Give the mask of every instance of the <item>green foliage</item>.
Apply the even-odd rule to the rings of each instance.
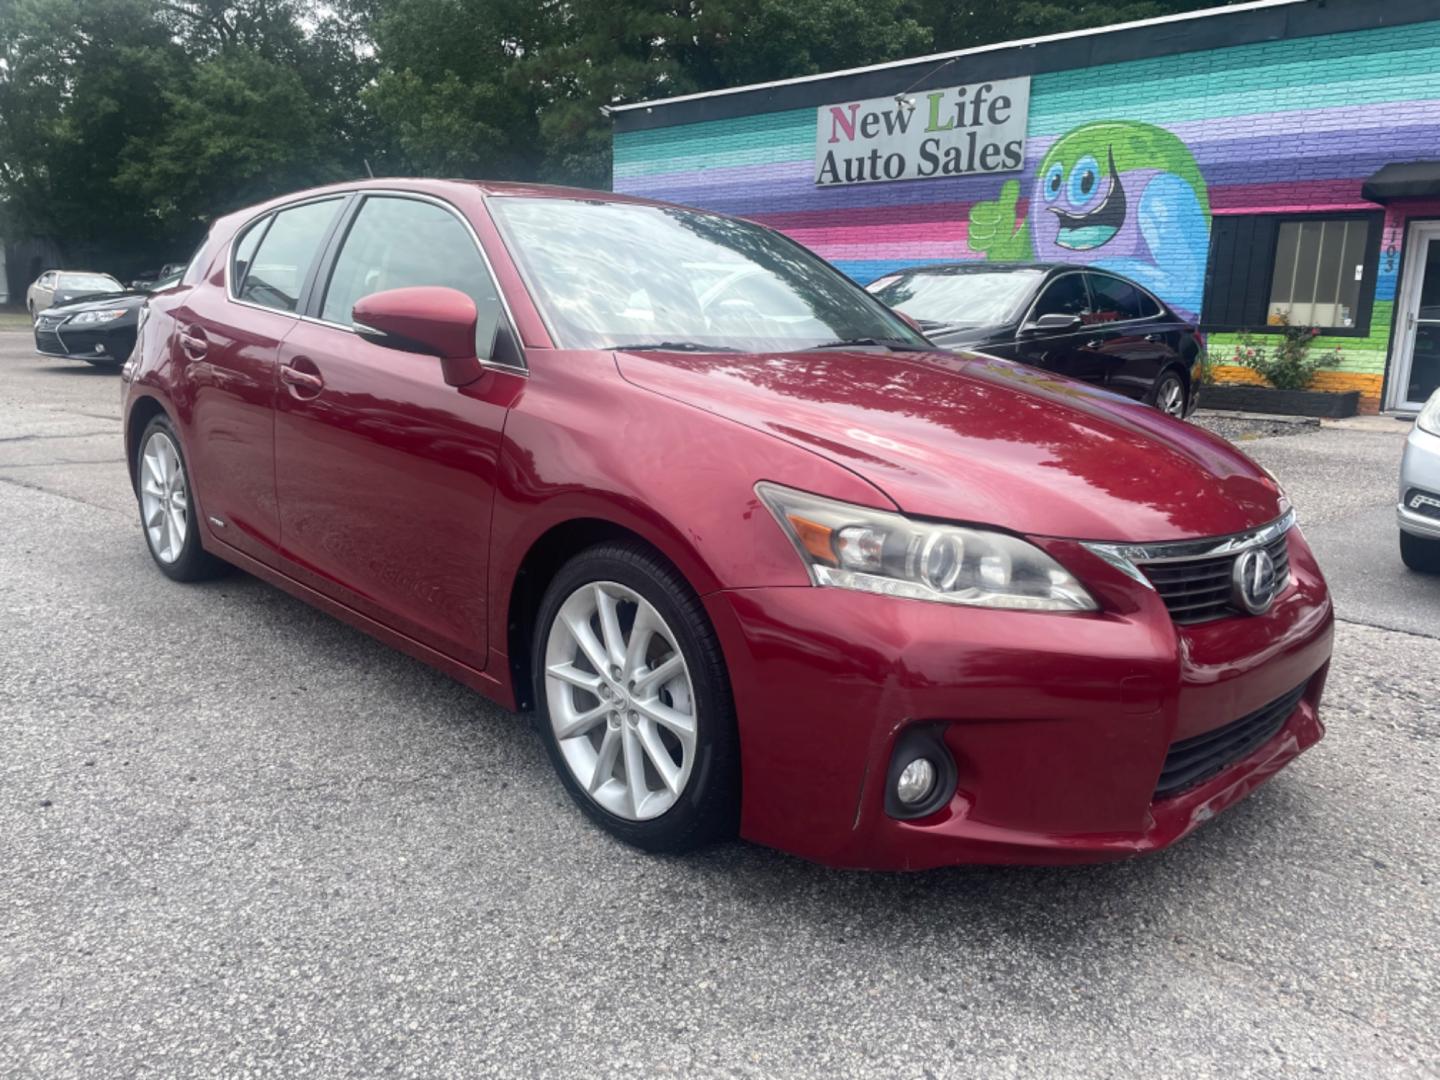
[[[531,179],[605,186],[610,174],[610,123],[601,109],[622,102],[735,86],[1201,7],[1206,0],[1058,4],[1036,0],[968,7],[948,0],[352,0],[0,0],[0,235],[52,237],[96,265],[120,270],[181,257],[213,217],[269,195],[374,169],[376,173]]]
[[[1311,347],[1321,331],[1314,327],[1290,325],[1282,316],[1274,319],[1272,324],[1281,330],[1279,336],[1263,340],[1250,333],[1241,334],[1231,362],[1255,371],[1272,387],[1285,390],[1306,389],[1319,369],[1337,364],[1342,356],[1338,347],[1325,353],[1311,355]]]

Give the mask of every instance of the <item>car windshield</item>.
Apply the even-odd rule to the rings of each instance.
[[[59,280],[58,287],[62,289],[101,293],[123,291],[123,286],[115,279],[103,274],[62,274]]]
[[[767,229],[743,221],[680,208],[551,198],[497,197],[489,202],[547,323],[563,348],[661,347],[771,352],[847,343],[926,348],[926,340],[851,281],[796,244]]]
[[[926,329],[1003,324],[1017,315],[1029,292],[1043,275],[1041,270],[1014,270],[998,272],[949,272],[917,270],[879,280],[870,286],[870,291],[883,302],[917,320]]]

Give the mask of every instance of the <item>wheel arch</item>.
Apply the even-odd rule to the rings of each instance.
[[[124,435],[127,466],[133,489],[137,483],[136,462],[141,437],[145,429],[156,416],[165,415],[174,425],[174,420],[159,400],[149,395],[143,395],[135,400],[127,415]]]
[[[513,694],[518,710],[527,710],[534,705],[534,678],[532,644],[541,601],[550,582],[563,565],[580,552],[601,543],[612,542],[638,543],[663,560],[699,594],[690,576],[652,540],[631,528],[608,519],[597,517],[575,517],[553,525],[533,541],[522,558],[511,581],[507,600],[506,643]]]

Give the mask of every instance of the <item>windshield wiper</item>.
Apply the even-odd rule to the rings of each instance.
[[[934,350],[931,346],[912,343],[899,338],[884,338],[860,337],[851,339],[826,342],[808,347],[806,351],[829,349],[861,347],[882,347],[894,351],[917,352],[929,352]]]
[[[733,347],[717,345],[708,345],[695,342],[683,341],[662,341],[655,342],[613,345],[608,348],[617,351],[664,351],[687,352],[736,352],[741,351]]]

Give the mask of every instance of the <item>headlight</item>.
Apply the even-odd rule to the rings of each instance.
[[[79,313],[71,317],[68,321],[68,325],[80,325],[112,322],[128,314],[130,309],[125,308],[94,311],[88,311]]]
[[[755,489],[794,544],[816,585],[970,606],[1049,611],[1094,611],[1099,606],[1070,573],[1036,547],[1008,534],[912,520],[901,515],[834,501],[761,481]]]
[[[1440,436],[1440,389],[1438,389],[1430,397],[1423,407],[1416,420],[1416,425],[1421,429],[1431,434]]]

